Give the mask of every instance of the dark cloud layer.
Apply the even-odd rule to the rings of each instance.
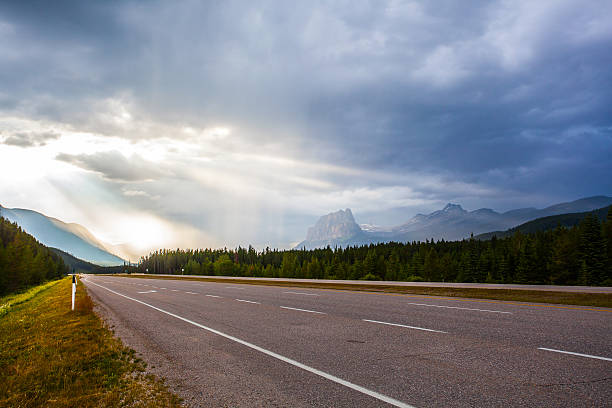
[[[509,207],[508,191],[513,195],[511,203],[542,204],[594,194],[612,193],[612,69],[611,3],[607,1],[446,2],[352,1],[322,2],[53,2],[13,2],[0,6],[0,34],[3,38],[0,83],[7,84],[0,94],[0,109],[7,114],[54,120],[107,135],[117,131],[98,122],[99,100],[118,98],[129,101],[134,117],[170,123],[204,126],[222,124],[241,129],[241,142],[257,147],[277,146],[291,155],[401,176],[420,172],[477,185],[496,193],[472,198],[486,206]],[[63,155],[60,159],[118,180],[142,180],[144,166],[124,174],[115,174],[109,157]],[[432,198],[445,201],[460,199],[455,191],[446,196],[438,190]],[[396,179],[376,181],[381,185],[398,184]],[[147,137],[126,132],[125,138]]]

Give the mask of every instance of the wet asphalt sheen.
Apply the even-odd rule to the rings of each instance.
[[[612,309],[404,295],[188,281],[127,278],[88,275],[83,280],[100,313],[125,343],[143,355],[152,372],[166,378],[168,383],[190,406],[267,407],[367,407],[390,406],[417,407],[612,407]]]

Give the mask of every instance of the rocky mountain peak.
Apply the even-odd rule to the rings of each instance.
[[[466,212],[462,207],[462,206],[458,204],[449,203],[441,210],[444,212]]]
[[[331,213],[321,217],[314,226],[308,229],[306,240],[313,241],[327,240],[350,237],[362,231],[356,222],[351,211],[349,208]]]

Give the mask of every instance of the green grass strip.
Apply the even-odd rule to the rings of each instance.
[[[71,310],[71,279],[62,279],[51,284],[46,284],[11,298],[11,311],[0,320],[0,407],[180,407],[180,399],[170,392],[161,381],[146,373],[144,363],[136,357],[134,351],[125,347],[102,322],[93,311],[93,303],[82,284],[78,283],[75,305],[75,312]],[[33,292],[39,295],[29,297]]]
[[[6,315],[11,307],[25,302],[31,299],[41,292],[51,287],[60,282],[60,280],[54,280],[46,283],[29,289],[24,292],[16,294],[9,295],[1,299],[0,300],[0,317]]]

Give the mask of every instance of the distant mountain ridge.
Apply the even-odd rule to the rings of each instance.
[[[102,242],[96,239],[94,235],[81,225],[73,223],[66,223],[62,221],[28,209],[6,208],[0,205],[0,215],[6,219],[17,224],[25,231],[36,238],[41,243],[49,247],[57,248],[80,259],[103,266],[115,266],[124,264],[124,260],[108,251]]]
[[[85,261],[75,257],[68,253],[59,249],[55,248],[49,247],[49,250],[53,252],[59,256],[70,269],[71,272],[74,271],[77,273],[120,273],[124,271],[125,266],[121,265],[113,266],[102,266]]]
[[[362,229],[355,221],[349,208],[321,217],[315,226],[310,228],[305,240],[299,243],[296,248],[305,248],[309,249],[328,246],[349,246],[392,241],[402,242],[421,241],[428,239],[460,240],[468,237],[472,234],[476,235],[494,231],[504,231],[521,224],[538,218],[569,213],[576,213],[595,210],[612,205],[612,197],[604,196],[595,196],[569,202],[556,204],[543,209],[529,208],[522,208],[500,213],[488,208],[483,208],[472,211],[467,211],[458,204],[448,203],[443,209],[427,214],[418,214],[406,222],[395,227],[387,228],[366,224]]]
[[[606,219],[610,206],[606,206],[595,210],[577,213],[568,213],[557,215],[542,217],[522,224],[504,231],[493,231],[475,236],[476,239],[482,240],[486,240],[490,239],[494,236],[498,238],[505,238],[514,235],[517,231],[526,234],[553,229],[559,226],[566,227],[572,227],[579,224],[585,218],[590,214],[594,215],[601,221]]]

